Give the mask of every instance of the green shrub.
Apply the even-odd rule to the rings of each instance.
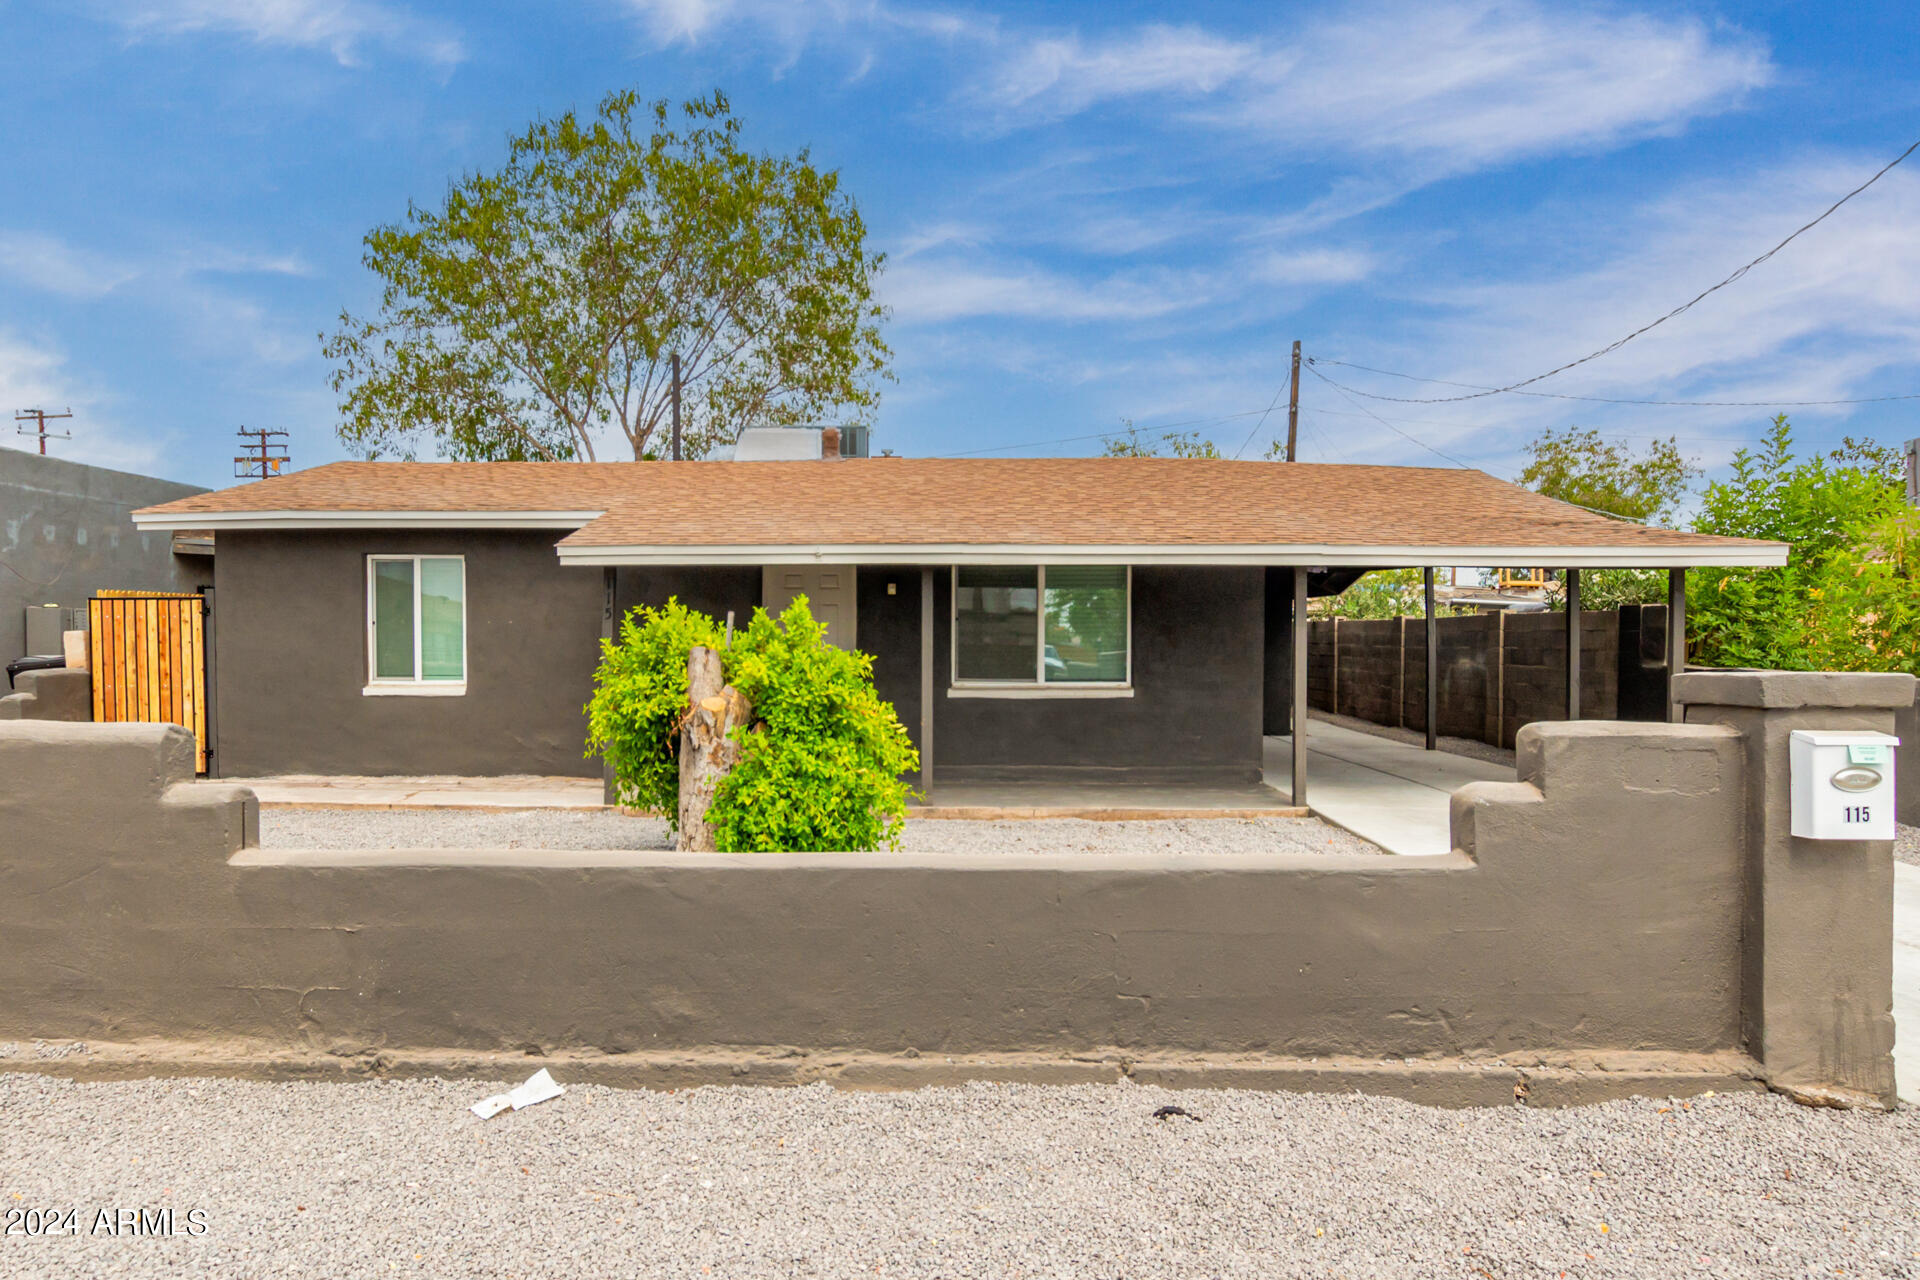
[[[918,756],[890,704],[879,699],[872,685],[872,657],[831,647],[804,597],[797,597],[776,621],[760,608],[728,647],[716,621],[670,601],[664,610],[638,609],[625,621],[619,643],[604,642],[590,718],[589,752],[602,751],[613,764],[619,802],[663,812],[671,825],[677,821],[678,725],[687,705],[686,653],[698,643],[721,650],[726,679],[752,701],[755,721],[750,731],[735,730],[745,750],[719,788],[708,814],[718,848],[728,851],[842,851],[897,847],[909,791],[900,776],[918,767]]]
[[[671,597],[664,608],[639,607],[624,618],[618,642],[603,640],[594,696],[585,709],[589,718],[588,755],[603,755],[612,768],[618,804],[664,813],[671,828],[677,824],[678,758],[678,725],[688,706],[687,657],[695,645],[723,648],[723,631],[713,618],[686,608]]]
[[[731,851],[833,851],[896,848],[909,792],[900,775],[918,767],[918,757],[890,704],[878,699],[871,680],[872,656],[830,646],[802,595],[776,621],[759,609],[726,656],[727,679],[752,701],[756,719],[764,725],[748,736],[744,755],[720,787],[709,815],[719,848]]]

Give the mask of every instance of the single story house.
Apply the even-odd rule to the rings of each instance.
[[[224,777],[294,773],[598,775],[599,763],[582,755],[598,642],[630,608],[669,599],[739,621],[805,592],[838,641],[873,654],[876,683],[931,762],[933,781],[1056,780],[1241,783],[1261,777],[1263,735],[1289,723],[1296,599],[1341,589],[1370,567],[1504,565],[1687,567],[1784,564],[1784,544],[1695,535],[1605,519],[1471,470],[1139,458],[921,459],[885,457],[781,461],[337,463],[141,509],[138,528],[216,530],[212,771]]]

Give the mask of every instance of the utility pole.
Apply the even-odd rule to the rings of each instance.
[[[677,351],[671,354],[671,460],[682,461],[681,392],[681,377],[680,356]]]
[[[47,453],[47,442],[49,438],[60,439],[71,439],[71,433],[49,433],[46,424],[48,420],[69,419],[73,416],[70,409],[60,413],[50,413],[38,408],[16,412],[15,419],[17,423],[32,421],[35,425],[31,429],[25,426],[17,426],[17,434],[34,436],[38,437],[38,453],[44,457]]]
[[[246,452],[234,459],[236,477],[262,479],[281,474],[286,464],[290,461],[286,447],[274,438],[286,438],[289,433],[283,430],[247,429],[243,427],[236,432],[243,442],[242,447]]]
[[[1295,339],[1292,348],[1288,427],[1285,461],[1290,462],[1297,461],[1298,409],[1301,361],[1301,342]]]

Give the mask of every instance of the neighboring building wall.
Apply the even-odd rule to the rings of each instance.
[[[963,698],[951,696],[950,569],[935,571],[934,780],[1064,780],[1162,782],[1246,782],[1262,776],[1263,574],[1260,569],[1139,566],[1133,572],[1132,629],[1133,696],[1129,698]],[[859,582],[859,647],[876,655],[876,686],[917,740],[919,733],[920,626],[919,569],[871,567],[861,570]]]
[[[216,735],[212,768],[216,776],[260,776],[286,773],[599,775],[600,764],[583,756],[604,595],[601,570],[563,567],[556,562],[554,531],[222,532],[219,539],[214,627]],[[367,696],[367,556],[386,553],[464,555],[466,562],[468,672],[464,697]]]
[[[128,517],[131,510],[205,492],[200,488],[0,447],[0,666],[26,651],[24,608],[51,603],[80,610],[91,595],[102,588],[191,591],[211,582],[212,564],[206,557],[174,557],[168,531],[136,531]]]
[[[1622,1073],[1615,1092],[1659,1090],[1661,1072],[1760,1075],[1805,1097],[1891,1103],[1890,841],[1783,861],[1775,850],[1785,732],[1769,705],[1741,729],[1724,725],[1537,724],[1521,734],[1516,783],[1472,783],[1453,797],[1454,854],[1420,859],[1292,852],[1095,858],[1065,850],[1010,858],[900,854],[686,855],[617,851],[256,849],[257,805],[244,789],[192,784],[192,739],[174,726],[0,723],[0,819],[11,853],[0,869],[0,1037],[251,1044],[309,1060],[408,1050],[630,1056],[663,1072],[694,1057],[734,1064],[736,1081],[885,1053],[903,1073],[953,1055],[1020,1055],[1030,1065],[1109,1055],[1135,1061],[1135,1078],[1205,1057],[1210,1072],[1292,1063],[1339,1088],[1341,1059],[1585,1062]],[[1828,692],[1853,710],[1796,709],[1793,723],[1866,722],[1845,682]],[[1696,697],[1736,707],[1750,691],[1739,677],[1721,677]],[[1504,1100],[1528,1098],[1524,1067]]]

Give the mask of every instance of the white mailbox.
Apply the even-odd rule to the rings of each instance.
[[[1791,803],[1791,834],[1796,837],[1827,840],[1892,840],[1895,835],[1895,750],[1901,740],[1888,734],[1865,731],[1792,730],[1790,741]]]

